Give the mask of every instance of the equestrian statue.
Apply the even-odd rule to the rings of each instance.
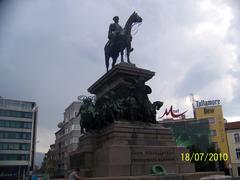
[[[156,118],[157,112],[162,106],[163,102],[159,101],[151,102],[148,97],[152,90],[145,82],[155,74],[152,72],[148,72],[151,74],[147,75],[145,74],[149,71],[132,66],[125,72],[121,72],[122,68],[116,69],[116,74],[112,74],[113,79],[110,78],[105,81],[103,77],[97,81],[94,92],[88,91],[97,95],[96,97],[88,96],[79,96],[79,100],[81,104],[78,114],[76,116],[80,118],[81,133],[96,132],[118,121],[141,122],[145,124],[157,124]],[[129,17],[123,29],[119,24],[119,17],[115,16],[113,19],[114,23],[110,24],[108,34],[108,41],[104,48],[105,52],[106,69],[109,70],[109,61],[112,57],[112,66],[114,66],[120,53],[121,55],[121,62],[124,62],[123,56],[123,52],[126,48],[127,63],[131,63],[129,56],[133,49],[131,46],[132,36],[131,31],[134,24],[139,24],[142,22],[142,18],[135,12]],[[118,83],[111,82],[114,78]],[[111,77],[108,73],[103,76]],[[102,96],[97,96],[99,92]],[[120,80],[118,80],[118,76],[120,76]],[[101,84],[103,86],[96,87]]]
[[[119,24],[118,25],[119,19],[118,15],[113,18],[114,23],[110,24],[108,34],[108,39],[109,39],[104,48],[105,54],[105,61],[107,72],[109,69],[109,62],[110,56],[112,59],[112,67],[114,66],[120,53],[121,55],[121,62],[124,62],[123,56],[123,52],[126,48],[127,62],[131,64],[129,56],[133,49],[131,46],[132,36],[131,34],[132,26],[138,23],[142,23],[142,18],[135,12],[129,17],[123,29]]]

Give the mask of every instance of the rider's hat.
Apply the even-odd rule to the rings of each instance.
[[[119,17],[118,16],[114,16],[113,19],[114,21],[118,21],[119,19]]]

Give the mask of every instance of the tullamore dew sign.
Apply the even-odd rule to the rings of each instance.
[[[196,101],[196,106],[197,108],[201,107],[214,106],[220,105],[220,100],[210,100],[206,101],[202,100],[200,101]]]

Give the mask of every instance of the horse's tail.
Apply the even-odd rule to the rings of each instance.
[[[108,71],[109,65],[109,57],[110,59],[109,50],[109,41],[108,41],[105,46],[104,48],[105,58],[105,63],[107,71]]]

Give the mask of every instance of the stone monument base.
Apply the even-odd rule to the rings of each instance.
[[[193,173],[189,173],[177,174],[173,174],[162,176],[150,176],[152,175],[144,176],[131,176],[113,177],[103,177],[87,178],[87,180],[199,180],[199,179],[207,176],[216,175],[224,175],[224,173],[222,172],[197,172]]]
[[[181,153],[186,153],[188,149],[181,147],[177,147],[175,142],[169,129],[156,124],[148,124],[140,122],[130,122],[118,121],[97,133],[88,133],[79,138],[79,149],[70,155],[71,168],[79,167],[80,169],[85,170],[85,175],[92,177],[135,176],[151,175],[152,169],[154,165],[160,165],[166,170],[166,174],[178,174],[195,172],[194,164],[187,162],[181,160]]]

